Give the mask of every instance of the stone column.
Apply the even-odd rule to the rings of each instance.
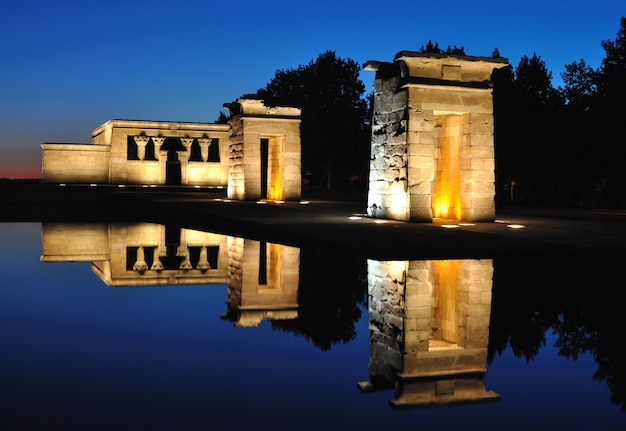
[[[195,268],[204,272],[211,268],[210,267],[208,260],[207,246],[202,246],[200,254],[199,260]]]
[[[190,154],[190,152],[188,151],[177,151],[178,157],[180,163],[181,173],[181,184],[186,186],[187,182],[187,171]]]
[[[179,268],[180,270],[187,271],[193,269],[192,264],[191,266],[189,251],[188,247],[185,246],[183,251],[178,253],[177,252],[177,256],[182,254],[183,258],[183,260],[180,265]]]
[[[144,248],[140,246],[137,251],[137,256],[136,261],[133,266],[133,270],[143,274],[148,268],[147,264],[145,260],[145,253]]]
[[[180,138],[183,145],[188,153],[190,153],[194,138],[186,137],[182,137],[184,138]]]
[[[208,161],[209,148],[212,142],[211,138],[202,137],[204,138],[198,138],[198,142],[200,146],[201,150],[201,155],[203,163]]]
[[[167,152],[165,150],[162,154],[161,149],[161,147],[164,142],[165,138],[166,137],[160,136],[150,138],[153,140],[155,157],[160,161],[163,156],[163,155],[167,156]]]
[[[148,142],[150,138],[144,135],[134,136],[134,140],[137,145],[138,149],[138,158],[143,161],[145,156],[145,149]]]
[[[161,261],[160,258],[161,251],[158,247],[154,249],[153,256],[153,264],[152,264],[150,269],[156,271],[160,271],[164,270],[164,266]]]

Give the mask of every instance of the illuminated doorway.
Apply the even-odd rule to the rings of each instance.
[[[435,125],[435,138],[437,145],[435,179],[435,190],[432,201],[433,217],[438,218],[461,220],[461,206],[460,174],[461,170],[461,149],[464,137],[463,133],[465,116],[447,113],[435,113],[434,119]]]
[[[260,143],[260,166],[261,198],[276,201],[284,200],[283,176],[283,153],[284,137],[275,136],[268,138],[261,138]]]

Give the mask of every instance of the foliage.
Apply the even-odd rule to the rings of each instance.
[[[494,73],[494,96],[497,198],[499,202],[568,206],[625,206],[626,202],[626,176],[622,164],[626,156],[623,134],[618,126],[626,122],[626,107],[622,101],[626,98],[626,18],[621,18],[616,39],[600,42],[606,53],[601,65],[596,71],[582,59],[567,65],[561,76],[565,86],[555,89],[552,85],[552,75],[536,52],[532,57],[523,56],[515,69],[502,70]]]
[[[346,188],[356,177],[364,181],[367,176],[369,161],[369,126],[367,98],[364,97],[365,87],[359,77],[360,65],[351,59],[342,59],[332,51],[326,51],[318,56],[316,60],[295,69],[277,70],[273,79],[264,88],[257,91],[256,96],[264,100],[266,105],[298,107],[302,109],[301,120],[302,165],[308,181],[331,188]]]
[[[442,50],[436,41],[434,45],[430,39],[425,46],[423,44],[418,51],[420,53],[429,53],[451,55],[466,55],[463,46],[459,47],[455,45],[452,49],[449,45],[446,50]]]

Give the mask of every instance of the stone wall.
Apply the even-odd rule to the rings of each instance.
[[[42,182],[51,183],[105,183],[108,181],[110,154],[110,147],[105,145],[71,144],[58,144],[46,143],[41,145],[42,149]]]

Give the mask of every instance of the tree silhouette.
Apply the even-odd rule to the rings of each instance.
[[[368,105],[363,82],[358,77],[361,69],[359,64],[352,60],[339,58],[334,51],[326,51],[318,56],[316,60],[295,69],[277,70],[274,77],[264,88],[257,91],[256,97],[264,99],[266,105],[298,107],[302,109],[301,121],[302,164],[303,172],[310,172],[314,182],[319,185],[325,185],[327,189],[348,187],[356,178],[360,179],[364,189],[369,163],[369,130]]]

